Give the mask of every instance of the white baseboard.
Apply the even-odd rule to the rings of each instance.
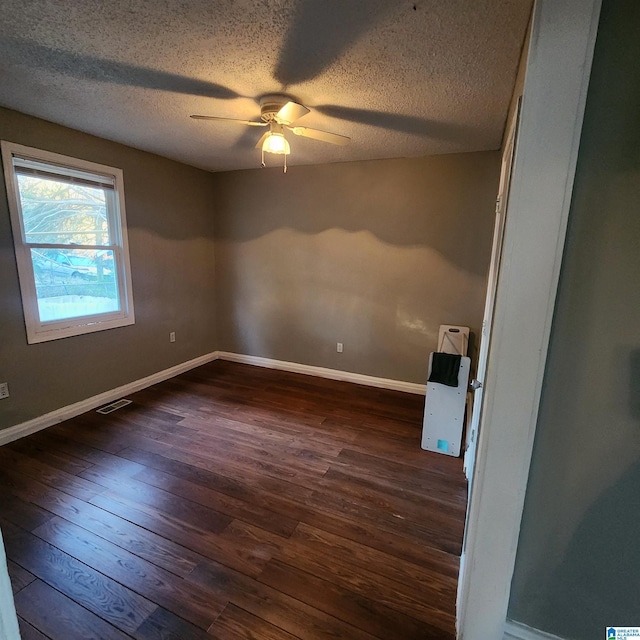
[[[77,416],[103,405],[173,377],[214,360],[220,359],[337,380],[346,381],[364,385],[422,395],[426,393],[426,385],[381,378],[319,367],[227,352],[215,351],[127,384],[94,396],[0,431],[0,446]]]
[[[196,358],[127,384],[64,407],[30,420],[0,431],[0,446],[66,420],[70,419],[95,408],[168,379],[192,369],[217,359],[219,355],[217,351]]]
[[[345,381],[363,385],[421,395],[426,395],[426,385],[370,376],[361,374],[290,362],[260,357],[221,351],[217,353],[220,359],[257,366],[281,370],[335,380]]]
[[[505,627],[505,632],[503,640],[564,640],[557,636],[547,633],[512,620],[507,620]]]

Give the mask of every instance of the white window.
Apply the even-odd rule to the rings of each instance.
[[[2,155],[28,342],[35,343],[133,324],[134,316],[126,226],[122,170],[92,163],[2,141]]]

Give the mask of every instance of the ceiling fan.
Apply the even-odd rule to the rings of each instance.
[[[347,145],[350,141],[350,137],[293,124],[311,110],[284,95],[275,94],[263,96],[259,101],[261,110],[261,121],[254,121],[215,116],[201,115],[191,115],[191,119],[220,121],[258,127],[270,127],[268,131],[257,141],[256,148],[262,149],[262,166],[265,167],[264,152],[284,155],[284,173],[287,169],[286,159],[290,151],[290,146],[285,136],[285,129],[296,135],[338,145]]]

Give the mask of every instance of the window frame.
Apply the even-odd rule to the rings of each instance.
[[[0,143],[9,211],[28,343],[33,344],[131,325],[135,322],[125,205],[123,173],[121,169],[34,148],[3,140]],[[120,307],[118,311],[72,317],[53,321],[40,321],[35,277],[30,250],[49,243],[33,243],[26,240],[17,174],[13,158],[28,162],[48,165],[47,170],[58,175],[63,179],[91,176],[113,184],[113,198],[108,198],[107,213],[111,233],[110,244],[98,248],[113,251]],[[55,246],[68,249],[75,246],[62,244]],[[79,247],[88,247],[91,245],[75,245]]]

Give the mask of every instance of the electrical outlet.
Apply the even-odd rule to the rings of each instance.
[[[337,352],[339,353],[343,353],[343,343],[339,342],[337,344]]]
[[[2,383],[0,383],[0,399],[4,399],[9,397],[9,390],[7,381]]]
[[[174,332],[170,332],[170,336],[169,338],[171,343],[174,343],[176,340],[176,333]]]

